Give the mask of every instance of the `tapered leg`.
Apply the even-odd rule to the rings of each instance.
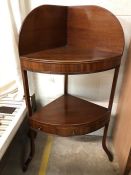
[[[64,94],[67,95],[68,93],[68,75],[66,74],[64,78]]]
[[[110,112],[111,113],[113,103],[114,97],[116,86],[118,76],[119,70],[119,66],[115,68],[114,77],[113,79],[111,92],[110,97],[108,108],[108,109]],[[107,134],[109,123],[109,122],[105,125],[104,132],[102,143],[103,148],[107,155],[110,161],[113,161],[113,155],[112,154],[108,149],[106,145]]]
[[[30,152],[28,157],[26,161],[24,162],[23,169],[24,173],[28,168],[29,164],[31,161],[34,155],[35,151],[35,145],[34,140],[36,135],[34,131],[30,129],[29,131],[30,145]]]
[[[105,125],[103,138],[102,143],[103,148],[107,155],[110,161],[113,161],[113,155],[108,149],[106,145],[107,134],[109,123],[108,123]]]
[[[26,70],[22,70],[22,75],[24,87],[25,95],[25,99],[27,108],[28,116],[31,117],[33,112],[32,109],[33,109],[31,105],[30,97],[29,88],[28,79],[27,72]],[[30,151],[29,155],[27,159],[24,163],[23,167],[23,171],[26,171],[29,165],[29,164],[31,161],[34,155],[35,150],[35,146],[34,139],[36,136],[36,132],[31,129],[30,129],[28,134],[30,141]],[[34,102],[34,100],[31,101]],[[31,97],[34,98],[36,97]]]

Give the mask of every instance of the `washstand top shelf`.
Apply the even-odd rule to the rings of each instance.
[[[120,53],[114,53],[110,51],[105,51],[98,49],[81,49],[73,47],[66,46],[62,47],[44,50],[37,52],[25,55],[22,56],[22,60],[21,60],[23,67],[24,68],[28,70],[37,72],[54,73],[64,74],[65,73],[70,74],[87,73],[91,73],[111,69],[117,66],[119,66],[121,58],[121,57]]]
[[[111,69],[120,65],[121,57],[123,52],[124,42],[124,37],[122,28],[118,20],[112,13],[105,9],[97,6],[65,6],[43,5],[33,10],[26,18],[22,26],[19,39],[19,50],[21,61],[22,67],[23,69],[38,72],[52,73],[65,74],[92,73],[106,70]]]

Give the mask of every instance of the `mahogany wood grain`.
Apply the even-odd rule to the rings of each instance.
[[[124,42],[124,37],[122,28],[118,20],[112,13],[105,9],[97,6],[89,6],[67,7],[48,5],[44,5],[37,8],[30,13],[25,20],[22,26],[19,39],[19,51],[21,58],[21,63],[23,69],[32,71],[50,73],[65,74],[90,73],[112,69],[120,64],[121,57],[123,52]]]
[[[110,12],[102,7],[94,6],[76,6],[66,7],[50,5],[43,5],[33,10],[26,18],[21,29],[19,39],[19,52],[25,92],[26,102],[30,116],[29,121],[31,129],[39,129],[45,132],[65,136],[85,134],[92,132],[105,126],[103,141],[103,147],[111,162],[113,158],[106,145],[106,140],[108,127],[113,100],[121,57],[123,53],[124,43],[124,37],[122,28],[117,18]],[[115,68],[114,80],[113,81],[110,99],[108,108],[103,107],[75,97],[68,95],[68,74],[81,74],[98,72],[107,70]],[[39,111],[37,111],[32,115],[31,105],[30,104],[27,71],[60,74],[65,74],[64,89],[64,95],[43,108]],[[34,146],[33,138],[31,135],[31,149],[30,154],[25,164],[26,169],[33,156]]]
[[[123,52],[123,45],[124,41],[123,32],[119,22],[117,18],[110,12],[108,10],[101,7],[95,6],[80,6],[76,7],[69,7],[68,10],[67,27],[68,25],[67,41],[68,45],[69,45],[80,48],[87,48],[102,49],[106,51],[116,52],[121,53]]]
[[[103,49],[93,49],[95,48],[89,49],[81,49],[65,46],[67,47],[61,47],[53,49],[46,50],[22,56],[21,59],[22,68],[26,70],[29,70],[35,72],[53,73],[56,74],[73,74],[90,73],[108,70],[120,65],[121,55],[122,54],[105,51],[101,50]]]
[[[91,132],[100,128],[104,126],[109,120],[109,115],[110,113],[108,109],[103,107],[84,100],[78,98],[70,95],[65,95],[61,97],[60,97],[51,103],[46,106],[44,106],[41,110],[36,112],[30,119],[30,127],[35,128],[46,132],[63,136],[68,136],[85,134]]]
[[[41,6],[33,10],[27,17],[24,21],[22,26],[21,29],[19,39],[19,51],[20,55],[21,55],[38,51],[42,50],[56,47],[61,46],[66,44],[66,32],[66,18],[67,12],[66,14],[67,8],[65,7],[59,6],[45,5],[43,6]]]

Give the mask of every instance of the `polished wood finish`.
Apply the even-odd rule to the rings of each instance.
[[[102,144],[103,148],[107,155],[109,160],[112,161],[113,161],[113,155],[108,149],[106,145],[107,135],[108,130],[109,122],[105,124],[104,133],[102,141]]]
[[[109,121],[110,111],[106,108],[78,98],[70,95],[62,95],[64,96],[60,97],[51,103],[46,106],[44,106],[41,110],[36,112],[30,119],[30,125],[34,128],[38,129],[42,131],[63,136],[69,136],[86,134],[98,129],[102,127]]]
[[[106,145],[106,141],[107,133],[115,90],[118,73],[122,54],[123,54],[124,42],[124,37],[122,28],[118,20],[112,13],[105,9],[97,6],[76,6],[67,7],[48,5],[43,5],[33,10],[26,18],[21,29],[19,39],[19,52],[25,92],[26,102],[28,109],[30,118],[29,119],[29,124],[31,129],[35,129],[43,131],[47,133],[56,134],[62,136],[70,136],[90,133],[105,126],[102,144],[104,149],[107,154],[110,161],[112,161],[113,157]],[[103,107],[70,95],[68,93],[68,74],[83,74],[104,71],[115,68],[114,76],[108,109]],[[33,114],[30,103],[27,71],[57,74],[64,74],[65,78],[64,83],[64,95],[41,109]],[[34,145],[33,138],[31,135],[31,150],[30,155],[25,164],[25,170],[33,156]]]
[[[129,165],[129,160],[131,160],[128,158],[130,154],[131,144],[131,42],[130,45],[126,62],[125,67],[125,72],[123,81],[122,86],[119,103],[118,102],[117,117],[115,130],[114,137],[114,145],[116,153],[119,163],[121,171],[122,174],[127,175],[129,174],[129,167],[131,164],[131,161]],[[124,172],[128,172],[128,173],[124,174]],[[131,166],[130,166],[130,170],[131,170]]]
[[[110,116],[113,103],[115,93],[115,89],[117,81],[119,71],[119,67],[116,67],[115,70],[113,80],[111,91],[110,98],[109,100],[108,109],[110,112],[109,116]],[[110,161],[113,161],[113,155],[108,149],[106,145],[106,141],[107,135],[108,130],[109,122],[105,124],[104,133],[102,141],[102,144],[103,148],[107,154],[108,157]]]
[[[39,72],[64,74],[91,73],[111,69],[120,64],[121,57],[123,52],[124,42],[124,38],[123,31],[117,18],[104,8],[93,6],[64,7],[60,6],[45,5],[39,7],[35,9],[28,15],[23,24],[21,30],[19,40],[19,51],[21,58],[22,69]]]
[[[118,53],[122,53],[123,51],[123,42],[124,44],[123,32],[120,26],[120,24],[116,17],[110,12],[106,9],[96,6],[79,6],[77,7],[69,7],[68,10],[68,15],[67,24],[68,28],[67,37],[68,35],[67,42],[69,46],[71,46],[79,48],[90,48],[97,51],[98,49],[103,50],[108,52]]]
[[[110,51],[104,51],[100,49],[95,48],[89,49],[86,48],[84,49],[65,46],[66,47],[61,47],[53,49],[46,50],[33,53],[21,56],[21,62],[23,69],[28,70],[35,72],[51,73],[58,74],[73,74],[90,73],[108,70],[120,65],[121,55],[120,53],[114,53]]]
[[[33,10],[27,17],[24,21],[22,26],[19,38],[19,51],[20,55],[22,55],[39,51],[47,49],[61,46],[66,44],[66,15],[67,7],[58,6],[44,5],[45,6],[41,6]]]
[[[22,74],[24,89],[25,95],[25,99],[28,112],[28,115],[31,116],[32,114],[32,110],[30,98],[29,87],[28,80],[27,71],[26,71],[22,69]]]
[[[116,67],[114,74],[112,86],[110,96],[108,107],[108,108],[110,111],[111,112],[112,107],[115,93],[115,89],[117,81],[119,71],[119,67]]]

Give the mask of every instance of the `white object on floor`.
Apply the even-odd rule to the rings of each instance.
[[[16,108],[12,114],[4,113],[0,113],[0,160],[1,160],[8,147],[16,133],[22,122],[26,115],[26,108],[25,101],[23,100],[15,100],[14,97],[15,96],[17,95],[15,90],[13,96],[12,90],[11,92],[7,94],[2,98],[0,98],[0,106],[8,107],[12,107]]]

